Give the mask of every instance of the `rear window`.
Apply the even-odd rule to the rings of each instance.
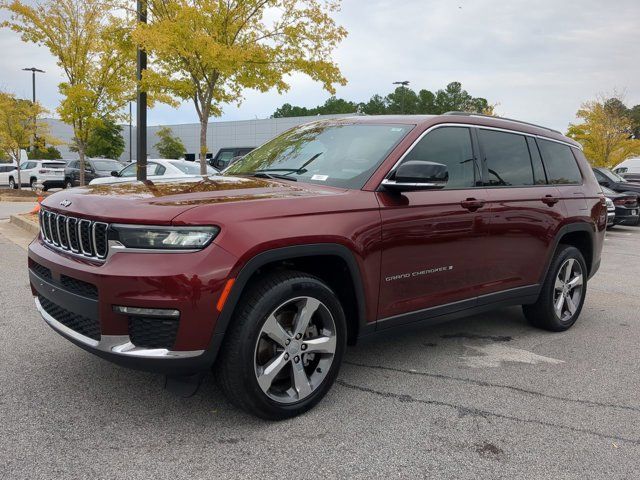
[[[93,164],[95,169],[99,171],[118,171],[123,166],[119,162],[115,161],[107,160],[93,160]]]
[[[171,164],[182,172],[188,175],[200,175],[200,163],[195,163],[179,161],[180,162],[171,162]],[[210,171],[209,167],[206,171]]]
[[[486,162],[488,177],[485,184],[489,186],[530,186],[534,184],[534,179],[532,165],[526,138],[521,135],[481,129],[478,133],[481,148]]]
[[[553,184],[582,184],[582,177],[578,165],[570,147],[566,145],[546,140],[538,139],[538,143],[544,164],[548,179],[548,183]]]
[[[63,162],[43,162],[42,165],[43,168],[64,168],[66,164]]]

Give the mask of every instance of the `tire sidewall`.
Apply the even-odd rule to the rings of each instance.
[[[579,250],[572,246],[562,246],[562,248],[555,257],[544,287],[547,291],[544,293],[549,300],[546,307],[551,318],[555,319],[555,322],[560,330],[565,330],[569,328],[576,322],[580,315],[585,301],[587,292],[588,274],[586,263],[583,256]],[[572,258],[579,262],[582,269],[583,281],[581,298],[575,313],[569,320],[563,321],[557,317],[553,304],[555,289],[555,280],[562,265],[570,258]]]
[[[280,418],[287,418],[307,411],[320,401],[331,387],[337,376],[346,347],[346,321],[343,310],[337,297],[329,287],[319,280],[311,277],[301,277],[288,280],[272,288],[254,304],[252,310],[246,314],[249,321],[242,329],[246,339],[242,344],[239,354],[242,367],[243,379],[251,397],[255,401],[258,413],[264,412],[269,416]],[[279,306],[293,298],[303,296],[308,296],[316,298],[326,305],[333,317],[336,329],[336,350],[330,370],[319,387],[305,399],[291,404],[282,404],[271,399],[263,392],[258,383],[255,374],[255,348],[258,336],[267,317]]]

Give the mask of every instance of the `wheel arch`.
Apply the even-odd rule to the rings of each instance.
[[[594,259],[595,237],[595,227],[589,223],[583,222],[565,225],[559,229],[555,237],[554,244],[547,262],[542,279],[545,278],[552,261],[560,244],[570,245],[581,251],[587,265],[588,277],[591,277],[595,270]]]
[[[366,321],[366,304],[361,272],[354,254],[344,245],[333,243],[313,244],[289,246],[265,251],[254,256],[242,267],[235,280],[215,327],[215,335],[223,335],[226,331],[236,308],[242,295],[251,284],[273,271],[280,269],[288,269],[300,271],[317,276],[332,288],[342,303],[347,321],[348,335],[348,343],[354,344]],[[335,275],[334,268],[340,268],[343,275]]]

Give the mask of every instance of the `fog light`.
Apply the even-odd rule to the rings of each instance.
[[[114,305],[113,310],[117,313],[133,316],[158,317],[165,318],[178,318],[180,314],[179,310],[171,309],[145,308],[124,306],[120,306]]]

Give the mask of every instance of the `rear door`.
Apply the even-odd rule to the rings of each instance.
[[[489,228],[490,239],[489,248],[483,252],[491,277],[491,285],[485,292],[492,293],[537,284],[544,268],[547,254],[557,229],[564,216],[563,206],[558,189],[553,185],[548,184],[542,161],[534,138],[519,133],[478,127],[477,132],[482,159],[487,197],[490,203],[491,217]],[[514,296],[522,292],[514,291]]]
[[[481,259],[488,232],[489,211],[485,204],[487,192],[482,186],[470,128],[453,126],[442,126],[426,133],[401,161],[420,160],[445,164],[448,170],[448,184],[442,189],[395,193],[380,191],[376,193],[381,207],[383,249],[382,253],[379,304],[379,319],[389,319],[395,325],[421,319],[402,315],[406,313],[464,300],[471,302],[482,290],[487,281],[487,267]],[[392,324],[383,322],[379,328]]]

